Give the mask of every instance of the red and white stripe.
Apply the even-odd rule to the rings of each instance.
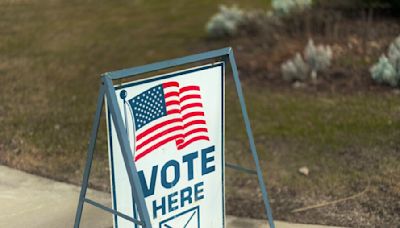
[[[183,136],[184,142],[177,144],[177,149],[182,149],[193,142],[200,140],[209,140],[207,128],[201,99],[200,90],[199,86],[188,86],[180,88],[180,100],[181,112],[183,127]]]
[[[179,82],[169,82],[163,84],[164,95],[166,104],[167,115],[156,120],[152,124],[150,128],[146,127],[139,129],[136,133],[136,147],[135,162],[147,154],[171,141],[175,141],[178,149],[182,149],[194,142],[200,140],[208,140],[206,123],[200,94],[200,88],[197,86],[188,86],[179,88]]]

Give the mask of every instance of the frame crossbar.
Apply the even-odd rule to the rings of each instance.
[[[239,165],[234,164],[226,162],[225,165],[226,167],[237,170],[237,171],[241,171],[249,174],[257,175],[257,171],[256,171],[252,169],[246,168]]]
[[[133,218],[127,215],[110,208],[106,206],[96,202],[88,198],[85,198],[84,200],[85,202],[90,204],[101,209],[106,211],[123,218],[132,222],[139,225],[143,225],[143,222]]]
[[[121,70],[110,72],[105,73],[104,75],[109,77],[112,80],[135,76],[136,75],[152,72],[163,69],[167,69],[173,67],[184,65],[200,61],[226,56],[231,52],[232,48],[224,48],[211,51],[198,54],[190,55],[185,57],[177,58],[173,59],[145,65],[137,67],[129,68]]]

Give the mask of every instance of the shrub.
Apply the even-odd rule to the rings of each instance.
[[[295,57],[294,58],[287,61],[281,65],[281,70],[283,75],[283,79],[287,81],[293,81],[297,80],[301,81],[306,80],[309,74],[309,67],[300,54],[301,53],[296,53]]]
[[[321,45],[315,46],[313,40],[310,39],[304,51],[304,61],[302,57],[298,52],[294,58],[287,61],[281,65],[281,69],[284,80],[290,81],[297,80],[306,80],[311,72],[311,78],[314,82],[317,78],[317,72],[323,71],[327,69],[331,65],[331,61],[333,56],[330,46],[325,46]]]
[[[317,72],[326,70],[331,64],[332,57],[333,55],[332,50],[329,46],[325,46],[321,45],[315,46],[313,41],[314,40],[310,39],[305,49],[304,54],[305,59],[312,71],[312,72],[311,76],[313,80],[316,80],[317,74]]]
[[[282,15],[286,15],[294,11],[302,11],[306,9],[311,7],[312,3],[312,0],[273,0],[272,3],[272,7],[275,12]]]
[[[220,5],[218,13],[211,17],[206,26],[206,30],[209,36],[214,37],[232,36],[237,33],[237,29],[244,19],[244,12],[239,8],[237,6],[227,7],[224,5]]]
[[[371,67],[370,72],[373,80],[379,83],[387,84],[393,87],[399,86],[400,78],[400,36],[390,44],[388,52],[388,58],[384,55],[382,55],[377,63]]]
[[[376,82],[381,83],[388,84],[394,87],[396,87],[398,84],[399,79],[395,69],[388,59],[385,55],[383,55],[376,64],[372,66],[370,70],[372,77]]]

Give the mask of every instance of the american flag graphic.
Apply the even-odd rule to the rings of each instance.
[[[169,142],[174,141],[178,150],[182,149],[196,141],[203,140],[209,141],[208,132],[204,115],[199,86],[193,85],[180,87],[179,83],[175,81],[171,81],[151,88],[145,91],[129,100],[129,104],[133,114],[133,119],[136,131],[135,156],[135,161],[139,160],[156,149],[164,145]]]

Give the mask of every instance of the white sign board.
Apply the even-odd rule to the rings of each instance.
[[[137,168],[152,226],[157,228],[224,227],[225,214],[224,183],[224,64],[220,62],[198,67],[115,86],[118,102],[125,124],[132,151],[135,164]],[[133,206],[130,185],[123,158],[114,125],[108,112],[107,118],[110,166],[113,206],[114,210],[138,219],[138,213]],[[122,228],[133,227],[133,223],[120,217],[114,216],[114,227]]]

